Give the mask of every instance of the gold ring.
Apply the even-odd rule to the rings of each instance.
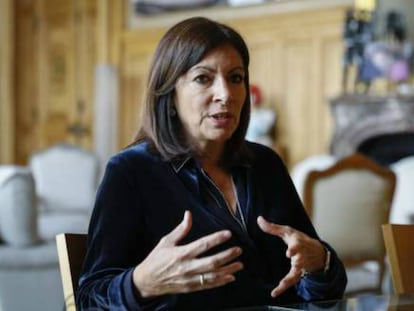
[[[205,274],[200,274],[199,277],[200,285],[203,286],[205,282],[204,275]]]

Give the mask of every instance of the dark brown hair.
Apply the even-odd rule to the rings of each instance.
[[[143,103],[141,119],[141,126],[135,139],[135,143],[147,139],[154,149],[159,152],[164,160],[170,160],[191,154],[197,151],[185,138],[184,131],[180,119],[174,113],[174,101],[176,81],[192,67],[201,61],[206,54],[213,49],[222,45],[229,44],[237,50],[241,57],[245,71],[245,78],[246,98],[241,113],[239,125],[226,145],[226,153],[242,152],[244,144],[244,139],[250,116],[250,101],[248,68],[249,64],[249,54],[247,46],[240,34],[230,27],[202,17],[193,17],[180,22],[168,30],[157,46],[151,65],[148,79],[146,95]]]

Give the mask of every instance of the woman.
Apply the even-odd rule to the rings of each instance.
[[[341,298],[346,284],[346,277],[343,266],[331,247],[319,239],[297,195],[286,169],[278,155],[270,149],[244,140],[249,118],[250,105],[248,68],[249,54],[245,43],[239,34],[229,27],[204,18],[190,18],[172,27],[161,40],[156,50],[150,71],[147,96],[144,104],[142,123],[136,143],[113,157],[109,162],[98,193],[89,231],[89,245],[77,297],[79,307],[118,310],[216,310],[241,306],[274,304],[278,305],[304,301]]]

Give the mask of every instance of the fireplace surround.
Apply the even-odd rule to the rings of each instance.
[[[330,101],[335,128],[331,144],[331,153],[337,157],[343,157],[358,151],[371,157],[381,164],[388,165],[402,158],[414,154],[414,96],[398,96],[394,95],[386,96],[380,96],[365,94],[345,94],[335,98]]]

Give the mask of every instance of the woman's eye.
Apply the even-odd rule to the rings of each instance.
[[[239,74],[235,74],[231,75],[230,79],[232,83],[242,83],[244,79],[243,75]]]
[[[208,76],[204,75],[200,75],[198,76],[193,80],[201,84],[206,84],[210,80]]]

